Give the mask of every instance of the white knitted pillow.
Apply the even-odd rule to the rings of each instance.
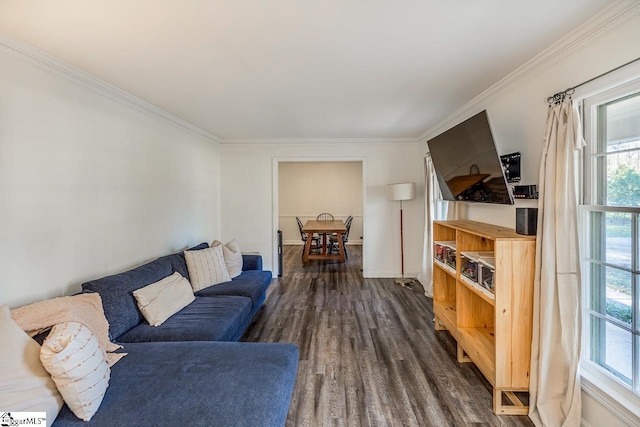
[[[133,294],[137,301],[138,306],[141,312],[147,321],[151,326],[159,326],[170,317],[195,300],[192,288],[189,282],[179,273],[175,273],[159,281],[134,291]]]
[[[108,386],[110,371],[104,352],[100,346],[96,337],[90,329],[84,325],[77,322],[65,322],[54,326],[44,342],[40,352],[40,358],[45,369],[49,372],[65,402],[76,416],[85,421],[89,421],[98,410]]]
[[[231,280],[226,267],[223,254],[222,246],[221,244],[205,249],[184,252],[190,279],[190,282],[194,292],[216,284],[227,282]]]
[[[240,248],[235,239],[233,239],[222,246],[223,254],[226,267],[229,274],[230,278],[238,277],[242,272],[243,260],[242,254]],[[220,245],[222,242],[216,240],[210,246]]]

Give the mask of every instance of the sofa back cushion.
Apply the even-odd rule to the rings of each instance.
[[[86,282],[82,286],[83,291],[96,292],[101,295],[105,315],[109,323],[109,336],[112,341],[144,320],[144,318],[138,308],[136,298],[132,295],[134,291],[171,275],[176,271],[188,279],[188,271],[183,253],[178,253],[161,257],[149,263],[122,273]],[[199,250],[208,248],[208,243],[202,243],[188,250]]]
[[[101,295],[105,315],[109,323],[109,334],[111,341],[115,339],[144,320],[138,308],[136,299],[133,295],[133,291],[165,278],[173,273],[171,262],[167,257],[163,257],[149,263],[122,273],[87,282],[82,285],[83,291],[97,292]]]
[[[190,279],[187,266],[185,257],[184,252],[180,252],[180,253],[172,255],[167,256],[170,260],[174,271],[179,273],[185,278],[189,281]],[[187,250],[191,251],[200,250],[209,248],[209,244],[205,242],[198,245]]]

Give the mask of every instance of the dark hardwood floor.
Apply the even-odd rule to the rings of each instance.
[[[363,279],[361,246],[348,246],[348,263],[313,261],[304,266],[301,261],[301,246],[285,246],[285,277],[273,280],[266,303],[245,335],[244,341],[295,342],[300,348],[299,370],[286,426],[533,426],[527,416],[497,416],[493,414],[491,387],[474,365],[457,363],[455,342],[446,331],[434,331],[432,303],[419,286],[413,291],[395,285],[392,279]]]

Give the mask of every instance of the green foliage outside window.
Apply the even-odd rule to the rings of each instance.
[[[607,183],[607,197],[609,205],[636,207],[640,206],[640,173],[626,165],[622,164],[617,167],[611,174]]]

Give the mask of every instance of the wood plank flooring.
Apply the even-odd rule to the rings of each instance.
[[[348,262],[343,264],[332,261],[313,261],[304,266],[301,261],[302,246],[285,246],[285,275],[272,283],[266,303],[244,336],[243,341],[276,342],[294,342],[300,347],[300,365],[286,426],[533,426],[527,416],[497,416],[493,414],[491,387],[474,365],[457,363],[455,342],[446,331],[434,331],[432,301],[424,295],[420,285],[413,291],[395,285],[392,279],[363,279],[361,271],[362,259],[361,246],[348,246]]]

